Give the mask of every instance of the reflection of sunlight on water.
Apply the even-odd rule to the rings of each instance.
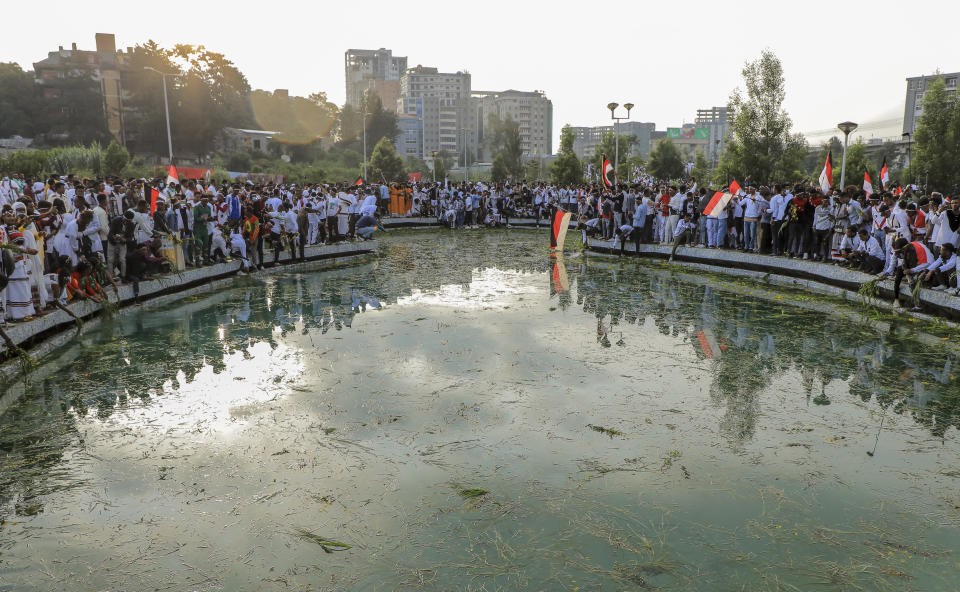
[[[415,288],[409,296],[399,297],[396,303],[401,306],[414,304],[431,305],[460,308],[478,308],[494,305],[505,305],[513,303],[517,295],[538,293],[544,291],[528,280],[534,274],[511,270],[502,270],[494,268],[488,268],[483,270],[474,270],[469,284],[465,286],[460,284],[449,284],[440,286],[439,290],[423,291]]]
[[[300,375],[304,367],[300,350],[281,343],[273,350],[268,342],[259,342],[242,351],[223,355],[223,363],[229,371],[216,373],[210,364],[204,364],[189,383],[183,372],[177,372],[177,388],[172,380],[167,380],[156,395],[159,400],[149,404],[132,407],[124,413],[118,413],[114,416],[117,421],[161,430],[174,429],[192,432],[201,427],[205,430],[214,429],[221,433],[228,432],[235,422],[255,413],[262,404],[286,393],[288,389],[286,383]]]

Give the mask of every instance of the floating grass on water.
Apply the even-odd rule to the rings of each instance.
[[[486,490],[475,488],[471,488],[469,489],[462,489],[458,491],[458,495],[466,499],[473,499],[481,497],[487,495],[489,492]]]
[[[327,427],[329,428],[324,428],[323,430],[326,435],[328,435],[336,431],[336,428],[332,427]]]
[[[589,424],[586,426],[593,430],[607,435],[611,437],[616,436],[622,436],[624,432],[611,428],[606,428],[606,427]]]
[[[336,551],[342,551],[352,548],[351,545],[344,543],[327,539],[308,530],[303,528],[299,528],[292,534],[300,538],[312,542],[320,546],[326,554],[332,553]]]

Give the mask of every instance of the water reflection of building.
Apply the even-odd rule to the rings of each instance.
[[[570,267],[576,288],[576,303],[597,318],[599,327],[652,322],[660,334],[687,340],[700,360],[710,359],[713,378],[710,393],[712,403],[727,408],[720,427],[733,439],[751,439],[760,413],[759,394],[777,377],[791,370],[799,375],[804,394],[812,403],[828,403],[827,386],[835,382],[846,383],[849,392],[865,401],[874,400],[883,407],[910,414],[918,422],[928,427],[934,435],[943,436],[951,426],[960,428],[960,380],[954,372],[956,351],[939,352],[908,338],[865,330],[863,325],[829,316],[820,310],[791,307],[786,313],[781,304],[717,289],[705,282],[691,282],[667,273],[645,272],[640,268],[593,262]]]

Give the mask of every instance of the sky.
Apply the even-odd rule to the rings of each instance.
[[[960,3],[926,0],[908,2],[847,0],[795,2],[756,1],[610,2],[600,4],[487,0],[472,4],[444,1],[391,2],[372,0],[361,2],[224,1],[144,3],[108,0],[75,1],[49,0],[43,3],[15,2],[3,8],[4,34],[0,39],[0,61],[19,62],[26,70],[60,45],[93,50],[95,32],[116,33],[118,49],[152,40],[167,48],[179,43],[201,44],[230,58],[247,77],[252,87],[270,90],[285,88],[297,96],[324,90],[335,104],[344,103],[344,51],[349,48],[375,49],[383,46],[408,57],[409,65],[437,66],[441,71],[470,71],[474,90],[543,90],[553,103],[555,150],[562,125],[609,125],[608,102],[634,103],[631,120],[655,122],[659,131],[693,121],[698,108],[725,105],[732,90],[742,85],[741,70],[745,61],[757,59],[765,48],[773,50],[782,62],[786,80],[786,108],[795,128],[822,142],[841,120],[863,123],[866,137],[899,137],[907,76],[960,71],[960,49],[956,38]]]

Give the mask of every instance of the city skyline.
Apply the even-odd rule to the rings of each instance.
[[[794,131],[804,132],[814,144],[840,121],[850,119],[864,124],[865,136],[894,137],[903,117],[905,78],[940,71],[955,71],[957,64],[950,61],[949,17],[929,23],[920,20],[924,5],[937,6],[939,13],[960,11],[920,0],[907,15],[893,2],[813,3],[800,15],[771,13],[767,5],[751,1],[720,7],[702,2],[680,8],[665,6],[611,8],[608,33],[583,39],[586,32],[601,29],[605,16],[582,10],[546,13],[525,5],[489,3],[470,17],[470,28],[482,42],[471,44],[469,32],[456,32],[457,43],[446,42],[442,27],[457,20],[448,12],[431,10],[436,3],[423,3],[416,12],[395,10],[393,3],[380,3],[354,28],[327,25],[356,18],[345,5],[303,9],[281,1],[255,21],[217,1],[198,8],[175,0],[166,4],[174,15],[191,6],[191,19],[182,26],[164,27],[112,0],[76,5],[56,0],[44,10],[64,17],[44,23],[44,35],[37,35],[29,27],[11,28],[0,61],[16,61],[26,70],[59,45],[91,49],[94,32],[115,32],[119,49],[152,40],[167,48],[179,43],[200,44],[227,55],[247,77],[253,89],[287,88],[297,96],[323,90],[337,105],[345,102],[342,54],[349,47],[386,48],[409,58],[409,68],[422,64],[445,72],[470,71],[476,88],[543,90],[554,103],[553,146],[557,146],[562,125],[593,126],[610,124],[606,102],[634,102],[633,121],[655,121],[658,131],[692,122],[698,109],[725,105],[733,88],[743,85],[739,69],[768,46],[783,62],[787,91],[785,107],[794,121]],[[896,13],[898,30],[923,27],[924,43],[898,43],[895,51],[883,51],[885,30]],[[37,21],[36,10],[19,5],[8,8],[8,23]],[[845,42],[834,32],[818,32],[811,28],[825,22],[846,23],[851,32]],[[503,31],[511,23],[537,23],[537,27],[519,27],[516,36]],[[405,17],[422,24],[422,30],[403,25]],[[632,27],[630,22],[659,24]]]

